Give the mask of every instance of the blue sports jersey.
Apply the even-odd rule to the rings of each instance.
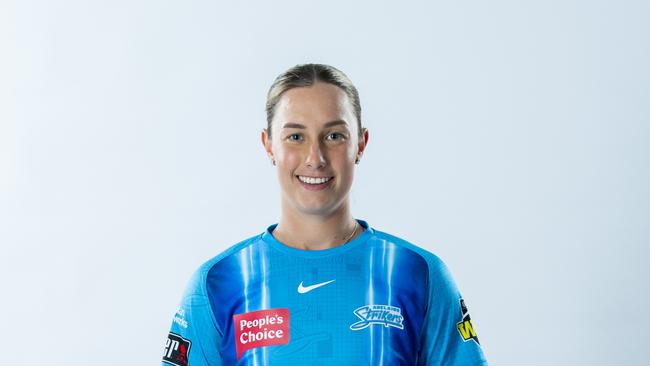
[[[358,237],[346,244],[329,249],[312,251],[292,248],[276,240],[271,233],[277,224],[269,226],[265,232],[238,243],[200,266],[188,284],[172,323],[170,332],[164,348],[163,365],[191,366],[222,365],[488,365],[462,297],[444,263],[435,255],[404,240],[372,228],[364,220],[357,220],[365,230]]]

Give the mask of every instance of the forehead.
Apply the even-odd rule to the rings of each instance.
[[[308,126],[323,124],[333,120],[342,119],[351,124],[354,119],[353,108],[346,93],[341,89],[334,85],[322,82],[318,82],[311,86],[293,88],[283,93],[277,105],[273,121],[274,127],[277,123],[281,125],[287,122],[297,122]]]

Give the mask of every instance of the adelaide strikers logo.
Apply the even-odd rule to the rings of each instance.
[[[380,324],[386,327],[394,327],[399,329],[403,329],[403,322],[404,318],[401,313],[401,308],[387,305],[365,305],[354,310],[354,313],[360,320],[350,326],[350,330],[361,330],[373,324]]]

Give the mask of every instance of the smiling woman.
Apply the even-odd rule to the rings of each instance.
[[[267,128],[260,133],[265,152],[276,167],[281,191],[281,218],[260,234],[240,242],[200,266],[189,283],[173,321],[163,354],[163,365],[292,365],[296,364],[361,365],[483,365],[487,364],[463,299],[445,264],[435,255],[405,240],[373,228],[366,221],[352,217],[349,198],[355,170],[369,141],[369,131],[361,126],[361,110],[358,92],[346,75],[334,67],[318,64],[296,65],[279,76],[269,90],[267,101]]]
[[[262,142],[269,157],[277,166],[278,177],[282,191],[282,217],[273,235],[286,244],[301,249],[326,249],[342,244],[357,227],[357,222],[351,217],[348,197],[353,179],[355,162],[359,160],[368,141],[368,131],[361,127],[349,96],[338,86],[317,80],[311,86],[295,87],[284,92],[269,116],[270,125],[262,133]]]

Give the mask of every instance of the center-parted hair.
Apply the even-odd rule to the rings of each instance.
[[[271,135],[271,125],[275,112],[276,106],[284,92],[297,87],[308,87],[319,81],[334,85],[342,89],[347,95],[353,107],[355,116],[357,120],[358,132],[359,136],[362,136],[361,113],[361,107],[358,92],[356,88],[348,77],[341,71],[329,65],[309,63],[296,65],[278,76],[271,86],[267,95],[266,109],[267,119],[267,130],[270,137]]]

